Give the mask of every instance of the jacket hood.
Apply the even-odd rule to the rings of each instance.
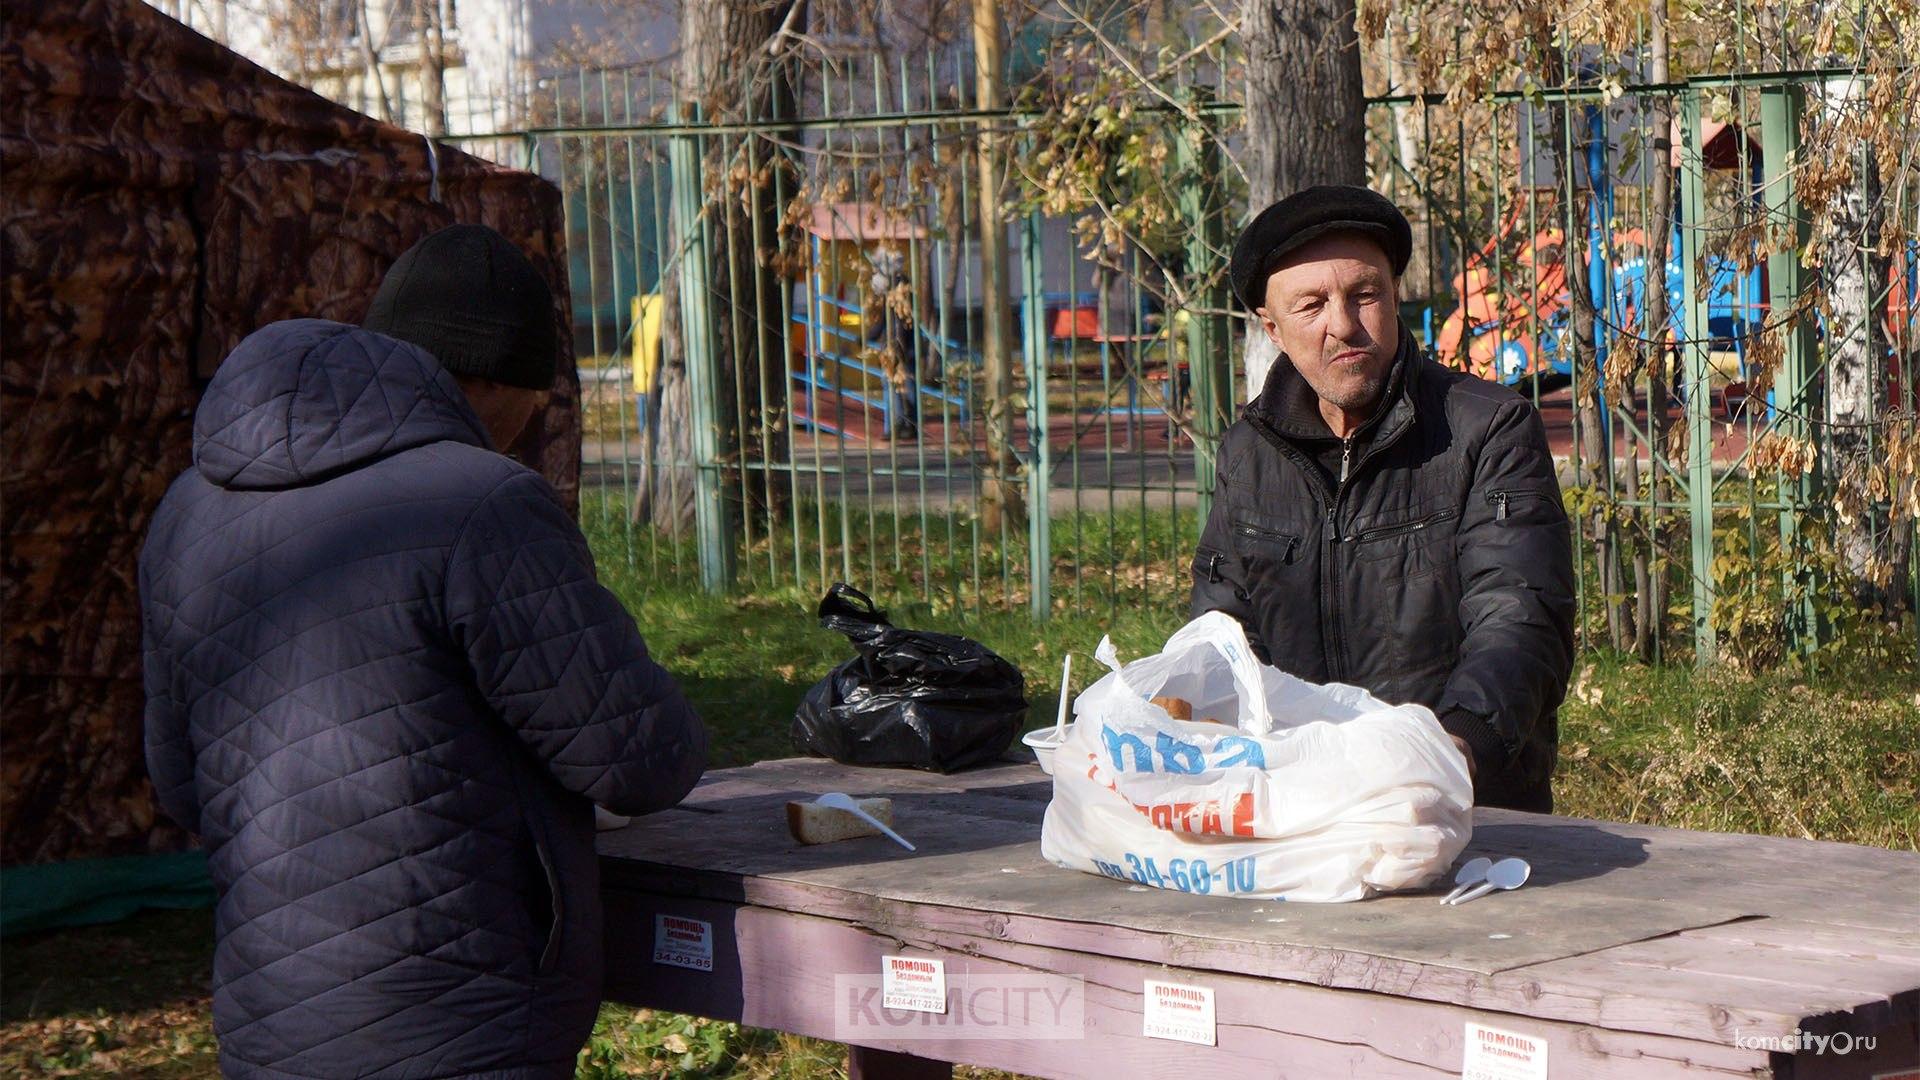
[[[445,440],[492,448],[485,429],[452,376],[425,350],[363,329],[316,318],[272,323],[245,338],[218,369],[195,413],[193,461],[208,482],[231,489],[277,489],[311,484],[414,447]]]

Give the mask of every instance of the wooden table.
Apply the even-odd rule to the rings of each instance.
[[[1870,1077],[1920,1066],[1920,854],[1822,842],[1688,831],[1481,809],[1467,854],[1523,855],[1534,868],[1526,888],[1446,908],[1429,892],[1341,905],[1291,904],[1159,891],[1052,867],[1039,857],[1038,834],[1052,783],[1032,764],[1010,764],[949,776],[788,759],[712,773],[682,806],[601,835],[610,999],[850,1043],[854,1075],[944,1075],[955,1061],[1053,1077],[1459,1077],[1473,1025],[1538,1041],[1552,1077]],[[832,790],[893,797],[896,827],[919,847],[913,854],[879,837],[802,848],[785,831],[784,802]],[[1212,1046],[1143,1036],[1147,980],[1211,990],[1215,1013]],[[952,1006],[945,1017],[875,1007],[883,955],[941,959]],[[1006,989],[1052,978],[1065,988],[1050,1017]]]

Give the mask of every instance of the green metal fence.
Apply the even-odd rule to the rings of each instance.
[[[1082,230],[1024,190],[1062,129],[1053,105],[976,109],[958,57],[917,62],[828,59],[794,72],[789,110],[710,123],[655,81],[601,71],[550,81],[534,127],[463,141],[496,159],[538,168],[565,191],[586,426],[583,511],[624,538],[626,558],[667,586],[817,592],[836,579],[941,608],[1053,611],[1184,604],[1187,564],[1211,496],[1215,446],[1241,398],[1242,324],[1224,290],[1225,247],[1248,211],[1232,166],[1241,132],[1223,61],[1129,104],[1136,129],[1171,133],[1162,193],[1177,226],[1150,237]],[[1920,605],[1911,521],[1897,521],[1879,439],[1913,409],[1920,204],[1910,161],[1871,192],[1860,236],[1813,238],[1796,191],[1802,133],[1844,115],[1868,77],[1855,68],[1708,76],[1621,88],[1614,65],[1557,89],[1502,92],[1468,103],[1389,86],[1371,102],[1374,176],[1413,217],[1421,251],[1403,286],[1403,315],[1441,359],[1515,386],[1542,409],[1577,520],[1585,644],[1710,659],[1769,639],[1811,649],[1833,622],[1833,597],[1879,595],[1889,610]],[[996,227],[1007,237],[1014,395],[997,404],[985,390],[994,314],[983,306],[982,237]],[[974,149],[984,135],[1015,162],[999,221],[983,221]],[[1809,244],[1826,244],[1825,282],[1857,281],[1858,303],[1809,307]],[[1870,417],[1834,410],[1835,361],[1868,368]],[[998,482],[1019,493],[1026,515],[994,514],[983,497]],[[1864,484],[1853,526],[1834,520],[1837,488]],[[1672,211],[1663,210],[1653,184],[1669,133]],[[1004,417],[1017,461],[996,462],[987,428]]]
[[[1527,392],[1564,439],[1562,479],[1578,521],[1584,640],[1657,657],[1677,645],[1702,664],[1729,654],[1762,664],[1831,639],[1838,623],[1891,625],[1920,604],[1912,521],[1890,513],[1899,466],[1879,440],[1912,429],[1919,336],[1913,307],[1920,208],[1911,168],[1851,186],[1853,233],[1812,236],[1816,210],[1799,199],[1804,133],[1839,121],[1865,102],[1859,68],[1699,76],[1663,85],[1612,83],[1618,69],[1601,64],[1569,89],[1500,92],[1463,105],[1436,94],[1384,94],[1375,102],[1388,124],[1418,127],[1420,154],[1381,153],[1427,241],[1422,330],[1442,359]],[[1846,145],[1862,177],[1874,175],[1865,141]],[[1668,165],[1672,196],[1664,207],[1652,181]],[[1823,272],[1805,265],[1815,251],[1825,257]],[[1453,137],[1436,153],[1436,129]]]
[[[1233,399],[1221,253],[1234,209],[1198,166],[1219,158],[1210,105],[1191,144],[1196,180],[1181,193],[1185,212],[1207,222],[1213,248],[1180,253],[1182,262],[1207,268],[1173,283],[1184,304],[1169,305],[1169,275],[1148,268],[1163,252],[1124,250],[1101,265],[1083,256],[1067,221],[1021,210],[1017,180],[1006,187],[1004,220],[982,226],[973,149],[984,131],[1016,161],[1035,150],[1028,112],[970,106],[971,71],[929,55],[916,65],[827,60],[805,72],[800,117],[704,123],[658,83],[615,72],[582,72],[549,84],[542,124],[525,131],[458,138],[480,154],[540,169],[565,191],[585,426],[583,511],[622,531],[628,557],[665,583],[813,592],[846,578],[886,596],[965,610],[1025,608],[1040,618],[1061,607],[1163,602],[1178,595],[1211,486],[1211,455]],[[997,414],[983,378],[991,328],[981,295],[983,228],[1005,233],[1014,385],[1009,421],[1017,463],[996,469],[986,430]],[[1025,515],[982,514],[983,487],[999,478],[1019,493]]]

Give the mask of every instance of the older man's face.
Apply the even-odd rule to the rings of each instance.
[[[1267,282],[1266,305],[1256,311],[1269,338],[1291,361],[1322,401],[1322,409],[1335,433],[1344,436],[1364,421],[1381,394],[1398,346],[1397,288],[1387,256],[1380,246],[1363,234],[1342,232],[1319,237],[1288,254]]]

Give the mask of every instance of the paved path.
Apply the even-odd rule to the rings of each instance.
[[[948,424],[930,417],[916,438],[892,440],[801,431],[794,437],[791,457],[801,493],[918,505],[923,494],[930,508],[973,502],[985,437],[984,424]],[[1104,509],[1111,489],[1115,505],[1135,506],[1143,498],[1151,506],[1192,505],[1195,482],[1193,444],[1163,417],[1082,411],[1078,416],[1053,416],[1048,426],[1053,458],[1050,504],[1055,511]],[[1539,403],[1549,443],[1560,465],[1563,483],[1573,482],[1574,407],[1567,389],[1543,395]],[[588,439],[583,447],[583,481],[617,487],[623,483],[619,440]],[[1714,461],[1722,468],[1739,463],[1747,446],[1746,421],[1725,422],[1722,416],[1714,425]],[[1646,469],[1645,448],[1618,423],[1613,434],[1616,463],[1637,447]],[[1029,449],[1029,428],[1022,417],[1015,427],[1016,445]],[[636,439],[628,444],[629,462],[638,462],[641,447]],[[1636,425],[1645,430],[1644,402],[1635,402]],[[1676,406],[1669,414],[1675,427],[1684,428],[1685,417]],[[638,475],[630,465],[627,477]]]

